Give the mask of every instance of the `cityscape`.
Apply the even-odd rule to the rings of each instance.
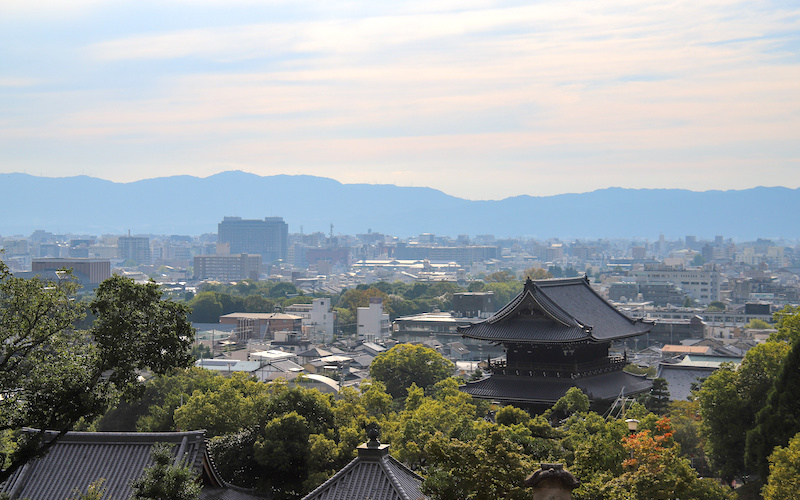
[[[780,500],[800,498],[800,68],[800,7],[796,0],[659,2],[471,0],[467,1],[93,0],[54,1],[4,0],[0,2],[0,489],[0,500]]]
[[[443,373],[461,378],[460,392],[495,408],[523,408],[532,415],[549,413],[576,387],[593,409],[626,415],[626,406],[637,400],[655,412],[655,401],[685,404],[699,399],[698,384],[718,370],[741,365],[750,350],[769,341],[786,327],[775,319],[800,304],[800,250],[796,241],[761,238],[745,242],[721,234],[708,239],[690,234],[678,239],[562,239],[500,238],[490,234],[439,235],[427,232],[406,239],[372,230],[351,235],[330,232],[292,233],[281,215],[250,219],[228,214],[220,218],[215,231],[198,235],[56,234],[40,228],[25,236],[2,236],[2,261],[15,278],[61,284],[66,278],[79,286],[77,297],[90,301],[114,275],[139,286],[156,285],[167,300],[186,304],[195,333],[192,348],[196,368],[228,378],[244,376],[267,386],[282,380],[321,394],[339,395],[350,389],[363,391],[372,386],[387,356],[399,349],[423,348],[451,367]],[[563,344],[563,332],[531,351],[531,339],[512,332],[531,329],[523,319],[528,313],[585,326],[577,339]],[[284,495],[287,485],[262,477],[263,470],[246,480],[220,479],[218,485],[251,487],[270,484]],[[388,462],[397,474],[410,474],[412,490],[422,492],[422,477],[408,469],[408,454],[403,462]],[[705,475],[719,469],[712,456],[692,447],[703,459],[692,466]],[[293,485],[310,498],[323,498],[333,486],[312,482],[317,487]],[[90,437],[75,435],[75,445],[65,440],[52,460],[67,460],[71,449]],[[393,387],[387,378],[388,397],[403,398],[409,382]],[[98,430],[116,428],[114,411],[97,421]],[[715,491],[701,498],[725,498],[725,490]],[[733,485],[744,480],[736,474],[725,477]],[[576,478],[562,470],[565,485]],[[375,456],[396,460],[384,451]],[[577,340],[588,332],[593,341]],[[366,452],[355,460],[371,460]],[[223,477],[227,466],[217,463]]]

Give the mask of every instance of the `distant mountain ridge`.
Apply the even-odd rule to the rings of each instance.
[[[671,239],[693,234],[704,239],[719,235],[745,241],[756,237],[798,239],[800,232],[795,221],[800,209],[800,189],[761,187],[742,190],[697,192],[677,189],[638,189],[608,188],[586,193],[538,197],[523,195],[495,201],[471,201],[451,196],[431,188],[341,183],[333,179],[303,175],[260,176],[233,170],[203,178],[184,175],[121,183],[85,176],[50,178],[17,173],[0,174],[0,196],[1,202],[0,235],[29,235],[38,228],[55,233],[94,234],[190,234],[214,233],[223,216],[240,216],[244,218],[283,217],[292,232],[328,232],[331,223],[335,233],[354,234],[373,231],[405,237],[428,232],[447,236],[493,234],[498,237],[573,238],[656,238],[662,233]]]

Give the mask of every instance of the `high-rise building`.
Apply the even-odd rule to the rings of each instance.
[[[148,237],[126,236],[122,236],[118,238],[117,246],[118,250],[118,258],[124,260],[129,260],[133,261],[137,264],[151,264],[150,242]]]
[[[218,225],[218,242],[228,244],[230,254],[260,254],[264,263],[269,263],[280,259],[286,260],[288,256],[288,226],[281,217],[267,217],[263,220],[257,219],[243,219],[239,217],[226,217]]]

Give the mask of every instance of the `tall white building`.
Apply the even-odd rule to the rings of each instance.
[[[361,307],[357,308],[357,333],[359,341],[366,341],[373,342],[380,338],[388,337],[390,330],[389,314],[384,312],[381,297],[374,297],[370,299],[368,307]]]
[[[329,343],[333,342],[334,332],[334,314],[331,310],[331,303],[330,298],[319,298],[313,300],[312,304],[294,304],[285,308],[285,312],[302,317],[302,323],[303,333],[308,335],[313,342]]]

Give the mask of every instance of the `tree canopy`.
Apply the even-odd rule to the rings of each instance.
[[[399,344],[387,351],[378,355],[373,361],[370,367],[370,375],[384,384],[389,394],[396,398],[405,396],[408,388],[414,384],[424,389],[430,389],[438,382],[447,378],[453,374],[454,367],[453,363],[434,350],[421,345]]]
[[[0,481],[5,480],[27,461],[45,452],[58,439],[44,440],[44,430],[57,430],[59,438],[82,420],[90,421],[104,414],[118,398],[135,397],[143,386],[137,378],[144,369],[161,375],[178,366],[186,366],[191,360],[188,350],[195,335],[187,318],[188,308],[184,305],[162,299],[162,294],[155,283],[140,285],[127,278],[114,276],[97,287],[95,299],[88,305],[96,320],[88,331],[77,330],[76,326],[84,314],[84,304],[74,299],[78,287],[68,272],[61,273],[59,282],[17,278],[0,261],[0,388],[4,396],[0,402],[0,430],[13,432],[12,444],[6,447],[6,466],[0,473]],[[39,429],[35,432],[20,432],[23,427]]]

